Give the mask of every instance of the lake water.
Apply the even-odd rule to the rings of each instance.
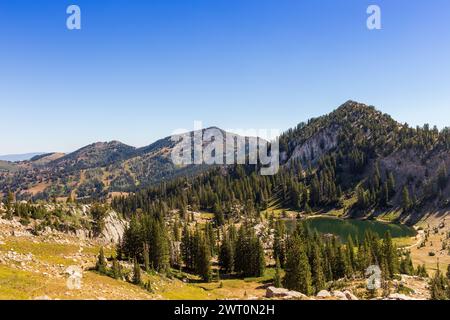
[[[304,220],[301,222],[309,226],[311,230],[316,230],[320,233],[327,234],[333,234],[339,237],[344,243],[350,234],[353,238],[363,239],[366,231],[370,230],[376,233],[382,238],[387,231],[390,231],[392,237],[396,238],[399,237],[411,237],[416,235],[416,231],[412,228],[404,225],[380,222],[379,221],[365,220],[343,219],[323,217],[317,217]],[[293,221],[287,221],[285,225],[289,228],[294,226]]]

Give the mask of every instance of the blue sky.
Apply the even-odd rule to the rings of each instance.
[[[105,0],[101,1],[1,0],[0,8],[0,154],[40,151],[72,151],[94,141],[118,140],[136,146],[146,145],[161,137],[168,136],[177,128],[191,129],[195,120],[201,120],[205,125],[226,128],[276,128],[284,130],[311,117],[327,113],[350,98],[373,105],[400,121],[415,125],[427,122],[442,127],[450,125],[450,5],[449,0],[391,0],[387,1],[375,0],[157,0],[145,1]],[[369,31],[366,27],[366,10],[369,4],[379,4],[382,14],[382,30]],[[82,12],[82,30],[70,31],[66,29],[66,8],[71,4],[79,5]]]

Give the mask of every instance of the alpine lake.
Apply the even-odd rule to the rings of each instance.
[[[323,217],[313,217],[297,222],[303,224],[311,230],[315,230],[322,234],[332,234],[338,237],[341,242],[346,242],[350,235],[353,239],[363,239],[367,230],[378,234],[382,239],[388,230],[393,238],[414,237],[417,233],[414,228],[402,224],[388,223],[372,220],[343,219],[331,217]],[[292,230],[296,224],[294,220],[286,220],[286,226],[288,230]]]

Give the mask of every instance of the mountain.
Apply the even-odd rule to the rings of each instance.
[[[327,115],[309,120],[283,133],[280,137],[280,150],[281,172],[273,180],[281,179],[278,186],[271,180],[272,190],[266,185],[264,193],[256,198],[270,198],[286,207],[301,211],[307,206],[320,210],[342,206],[342,202],[356,202],[348,213],[357,216],[372,214],[389,214],[397,218],[417,219],[429,212],[446,213],[450,208],[450,186],[447,182],[450,165],[450,129],[440,130],[426,126],[414,128],[398,122],[371,106],[352,101],[348,101]],[[0,191],[4,193],[12,189],[18,198],[79,197],[103,197],[108,194],[136,192],[164,181],[169,182],[179,177],[189,176],[193,177],[211,168],[205,165],[174,166],[170,157],[175,144],[167,137],[145,147],[137,148],[116,141],[95,143],[67,155],[49,154],[18,163],[0,163]],[[204,181],[198,184],[200,193]],[[248,188],[243,188],[243,193],[249,193]],[[240,180],[245,176],[239,173]],[[236,170],[229,167],[229,172]],[[222,170],[220,176],[227,172]],[[252,197],[258,192],[254,190]]]
[[[450,209],[450,184],[448,184],[448,171],[450,167],[450,130],[446,128],[440,131],[435,127],[427,126],[412,128],[406,124],[402,124],[372,107],[352,101],[348,101],[328,115],[301,124],[296,128],[285,133],[280,139],[283,157],[288,165],[294,161],[300,161],[304,167],[309,165],[321,169],[324,159],[331,157],[336,163],[335,171],[337,183],[342,190],[352,191],[359,194],[359,200],[362,211],[390,211],[398,215],[399,210],[408,211],[408,219],[418,219],[425,213],[436,212],[444,214]],[[405,196],[409,197],[410,207],[405,210]],[[394,185],[389,187],[390,179]],[[391,193],[386,196],[382,193]],[[388,186],[391,190],[386,190]]]
[[[175,144],[169,136],[142,148],[136,148],[117,141],[94,143],[68,154],[56,153],[39,155],[21,163],[0,162],[0,192],[5,195],[8,191],[13,191],[18,199],[45,199],[51,197],[70,197],[83,198],[92,197],[96,198],[116,193],[130,192],[162,181],[166,181],[179,176],[187,176],[194,175],[207,169],[206,165],[196,165],[178,166],[174,165],[171,159],[171,154]],[[221,130],[222,134],[227,135],[225,131]],[[195,133],[190,131],[191,136]]]
[[[221,220],[244,215],[258,215],[258,213],[288,210],[304,214],[333,212],[338,215],[362,218],[379,218],[413,224],[429,214],[446,215],[450,210],[450,185],[449,181],[450,155],[450,130],[427,126],[412,128],[396,121],[372,107],[352,101],[348,101],[329,114],[300,124],[280,136],[280,149],[281,169],[275,176],[262,176],[250,167],[229,167],[227,171],[212,170],[190,181],[179,179],[168,184],[149,188],[128,197],[114,200],[114,207],[127,215],[138,209],[147,210],[161,201],[167,204],[176,204],[175,208],[186,207],[213,213]]]
[[[39,156],[46,153],[40,152],[33,152],[35,153],[16,154],[4,155],[0,155],[0,161],[16,162],[20,161],[24,161],[29,160],[34,157],[37,156]]]

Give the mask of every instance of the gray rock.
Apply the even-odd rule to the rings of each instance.
[[[287,289],[282,288],[278,288],[271,286],[266,289],[266,297],[269,298],[278,298],[288,300],[292,299],[293,300],[305,300],[309,298],[305,295],[299,292],[295,291],[290,291]]]
[[[127,222],[119,218],[118,214],[114,211],[110,211],[104,220],[105,224],[102,233],[103,238],[110,243],[118,243],[121,238],[123,238],[124,231],[127,226]]]
[[[277,288],[272,286],[266,289],[266,297],[269,298],[276,298],[285,297],[289,291],[288,289],[281,288]]]
[[[52,300],[51,298],[46,295],[43,296],[35,297],[34,300]]]
[[[417,299],[407,296],[403,294],[396,293],[392,293],[394,294],[391,294],[386,298],[383,300],[417,300]]]
[[[299,292],[295,291],[290,291],[288,292],[287,293],[287,297],[286,295],[285,299],[300,300],[309,300],[309,298],[305,295]]]
[[[325,290],[321,290],[317,295],[318,298],[326,298],[331,297],[331,293],[329,291]]]
[[[351,291],[347,290],[343,292],[349,301],[350,300],[359,300],[358,297],[355,296]]]
[[[338,298],[340,300],[348,300],[347,296],[342,292],[340,291],[333,291],[332,294],[332,296]]]

